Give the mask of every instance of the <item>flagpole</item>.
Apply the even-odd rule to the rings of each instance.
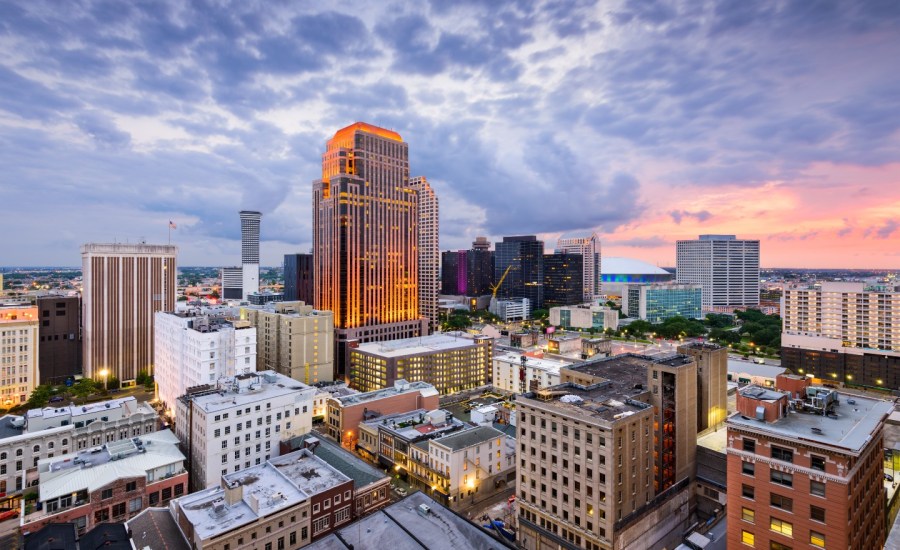
[[[170,246],[171,242],[171,220],[168,225],[168,243]]]

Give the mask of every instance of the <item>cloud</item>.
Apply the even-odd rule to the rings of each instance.
[[[683,210],[673,210],[668,213],[676,224],[680,224],[684,218],[693,218],[700,222],[704,222],[713,216],[711,213],[705,210],[694,212]]]
[[[672,246],[675,242],[658,236],[653,236],[649,237],[638,237],[622,239],[603,239],[603,246],[642,248],[657,248],[667,246]]]
[[[865,237],[873,236],[878,239],[889,239],[900,227],[900,222],[894,219],[889,219],[884,221],[882,225],[878,226],[872,226],[866,229],[864,233]]]

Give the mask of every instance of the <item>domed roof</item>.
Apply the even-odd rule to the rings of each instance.
[[[618,257],[602,257],[601,264],[601,273],[604,275],[627,274],[642,275],[671,275],[671,273],[661,268],[646,262],[632,258]]]

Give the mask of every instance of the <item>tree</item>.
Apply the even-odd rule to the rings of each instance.
[[[44,385],[38,385],[33,391],[27,402],[27,406],[30,408],[40,408],[47,404],[52,394],[52,390],[50,386]]]
[[[725,345],[730,344],[736,344],[741,341],[741,336],[737,331],[725,330],[718,328],[713,328],[709,334],[709,338],[717,342]]]
[[[644,320],[639,319],[634,321],[629,324],[624,328],[628,333],[636,336],[641,337],[646,334],[654,331],[654,325]]]
[[[532,311],[532,319],[537,320],[545,319],[549,317],[549,311],[546,309],[536,309]]]
[[[720,328],[718,329],[729,327],[734,324],[733,318],[731,316],[722,314],[709,313],[704,321],[707,326],[713,329]]]
[[[218,291],[219,290],[214,289],[209,293],[209,297],[213,299],[219,299],[220,295]]]
[[[73,385],[70,392],[77,397],[82,398],[82,402],[85,403],[87,397],[91,395],[97,391],[97,386],[94,380],[87,378],[82,378]]]

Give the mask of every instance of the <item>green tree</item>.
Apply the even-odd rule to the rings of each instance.
[[[83,398],[82,399],[83,404],[86,401],[87,397],[93,394],[97,391],[97,386],[94,380],[87,378],[82,378],[73,385],[70,392],[77,397]]]
[[[707,326],[713,329],[731,327],[734,323],[733,318],[729,315],[709,313],[704,321]]]
[[[219,299],[220,295],[218,291],[219,290],[214,289],[209,293],[209,297],[215,299]]]
[[[627,325],[623,330],[634,336],[641,337],[649,333],[654,332],[654,325],[644,320],[638,319]]]
[[[50,386],[44,385],[39,385],[33,390],[31,395],[26,403],[29,408],[40,408],[47,404],[52,394],[52,390]]]
[[[719,343],[727,345],[728,344],[736,344],[741,341],[741,336],[737,331],[725,330],[718,328],[713,328],[709,334],[709,338]]]
[[[549,310],[545,309],[536,309],[532,311],[532,319],[536,320],[547,319],[549,316]]]

